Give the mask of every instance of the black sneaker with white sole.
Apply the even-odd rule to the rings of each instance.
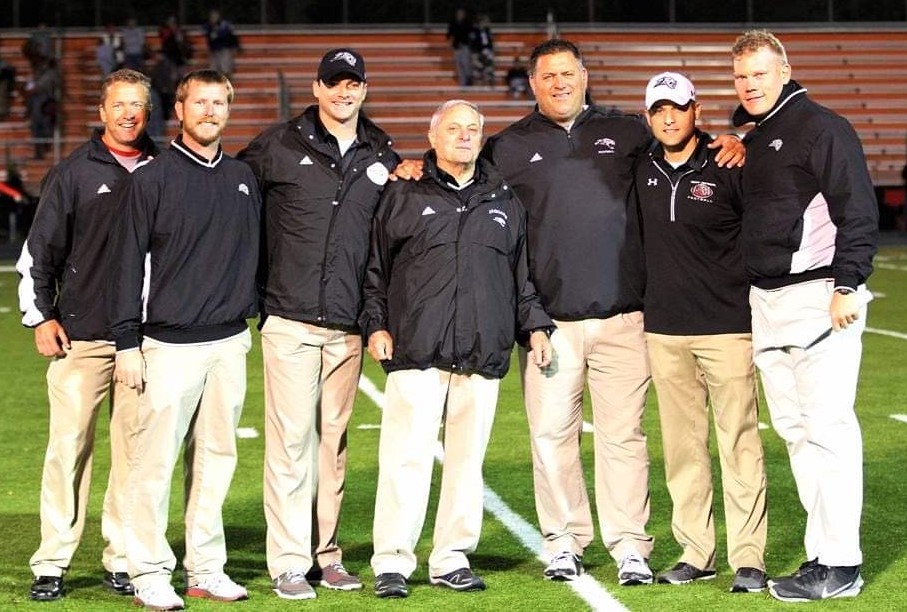
[[[742,567],[737,570],[731,587],[729,592],[736,593],[755,593],[763,591],[767,585],[766,575],[764,571],[760,569],[751,567]]]
[[[134,595],[135,591],[127,572],[109,572],[105,571],[104,576],[102,581],[102,585],[111,592],[119,595],[130,596]]]
[[[30,590],[30,599],[34,601],[55,601],[64,596],[65,592],[63,578],[59,576],[37,576],[32,583]]]
[[[431,576],[429,580],[432,585],[443,586],[458,591],[478,591],[486,589],[486,585],[482,579],[474,574],[470,568],[461,568],[437,577]]]
[[[790,602],[805,602],[836,598],[844,598],[855,597],[860,593],[864,582],[860,574],[860,566],[828,566],[817,564],[810,569],[788,579],[775,582],[769,586],[769,591],[772,596],[781,601]]]
[[[405,577],[399,573],[381,573],[376,576],[375,581],[374,590],[377,597],[382,598],[405,598],[409,595]]]

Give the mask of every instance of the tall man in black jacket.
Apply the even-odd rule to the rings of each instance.
[[[262,132],[237,156],[254,169],[264,198],[264,253],[260,268],[263,293],[262,345],[265,381],[266,438],[264,504],[267,527],[266,556],[274,592],[283,599],[308,599],[316,596],[309,579],[332,589],[351,590],[362,588],[360,580],[344,568],[338,534],[347,460],[347,427],[351,417],[362,363],[362,339],[357,321],[362,303],[361,286],[367,259],[372,218],[387,180],[399,161],[388,135],[360,112],[368,90],[364,59],[353,49],[335,49],[325,53],[312,86],[317,102],[296,118]]]
[[[866,287],[878,241],[878,207],[860,142],[853,127],[842,117],[808,99],[805,89],[793,79],[783,44],[769,32],[754,29],[739,37],[732,50],[735,87],[741,104],[733,116],[736,125],[756,123],[745,139],[748,155],[743,174],[744,211],[742,230],[745,262],[752,287],[750,292],[755,362],[760,372],[774,428],[787,444],[792,470],[807,518],[804,541],[807,561],[792,575],[769,582],[771,595],[786,602],[857,596],[862,588],[860,530],[863,485],[861,432],[854,408],[868,302],[873,298]]]
[[[131,595],[134,591],[128,579],[123,531],[123,506],[129,463],[129,446],[137,399],[137,392],[113,381],[115,349],[107,330],[104,291],[106,278],[108,237],[115,211],[115,202],[111,194],[115,184],[158,151],[144,131],[150,110],[150,82],[143,74],[130,70],[119,70],[107,76],[101,87],[99,111],[103,126],[45,177],[35,220],[16,267],[22,277],[19,290],[24,325],[34,328],[36,348],[41,355],[52,358],[47,374],[51,423],[42,479],[41,508],[41,545],[30,560],[35,577],[29,597],[44,602],[63,596],[63,575],[68,569],[84,528],[92,464],[95,426],[103,397],[110,395],[111,467],[102,512],[102,533],[107,543],[102,560],[105,570],[104,585],[118,594]]]
[[[132,175],[118,195],[121,203],[110,251],[112,265],[108,288],[111,332],[117,348],[115,376],[140,392],[126,525],[128,571],[135,585],[137,603],[154,610],[182,609],[183,603],[170,582],[177,561],[166,537],[171,481],[181,444],[185,441],[185,567],[188,596],[225,601],[247,599],[247,591],[224,573],[226,554],[222,509],[237,461],[235,430],[239,421],[246,389],[246,355],[252,343],[246,319],[258,314],[255,276],[258,258],[260,195],[250,167],[225,155],[219,144],[233,98],[233,86],[225,76],[211,69],[188,73],[177,87],[175,110],[183,132],[158,158]]]
[[[370,355],[387,370],[387,405],[382,416],[372,567],[376,576],[375,591],[379,597],[407,597],[406,580],[417,566],[415,551],[426,515],[434,454],[442,418],[444,422],[444,463],[432,552],[428,560],[430,583],[461,591],[485,589],[485,583],[471,571],[467,557],[477,546],[483,517],[482,464],[494,416],[500,380],[508,369],[516,331],[528,341],[533,368],[549,365],[551,320],[543,310],[527,271],[525,210],[495,167],[483,160],[477,163],[482,138],[483,118],[473,103],[453,99],[441,105],[431,119],[429,138],[433,148],[425,154],[422,180],[394,182],[384,194],[375,220],[370,258],[364,287],[365,303],[361,319]]]

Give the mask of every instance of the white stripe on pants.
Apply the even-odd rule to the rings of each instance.
[[[819,280],[768,291],[752,287],[750,294],[753,322],[754,360],[760,372],[774,428],[786,444],[801,503],[808,514],[804,540],[807,558],[832,566],[854,566],[862,563],[859,535],[863,494],[861,434],[854,407],[867,309],[864,305],[856,322],[807,349],[777,350],[785,346],[806,347],[831,327],[829,308],[833,290],[833,281]],[[872,298],[864,285],[857,290],[866,303]]]
[[[474,551],[480,537],[483,515],[483,492],[482,465],[494,418],[500,380],[477,375],[454,374],[433,368],[425,370],[406,370],[388,374],[385,393],[387,404],[382,416],[379,450],[379,472],[373,530],[374,552],[371,562],[375,575],[391,572],[410,576],[417,566],[415,551],[426,516],[434,456],[442,417],[444,422],[444,456],[440,493],[429,565],[430,576],[439,576],[470,565],[466,555]]]

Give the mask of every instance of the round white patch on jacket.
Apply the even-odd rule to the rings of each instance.
[[[388,180],[389,173],[386,167],[379,162],[376,162],[367,168],[367,175],[372,182],[378,185],[384,185]]]

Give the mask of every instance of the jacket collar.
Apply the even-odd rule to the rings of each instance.
[[[113,156],[102,139],[104,132],[104,127],[98,127],[93,129],[90,138],[90,145],[91,155],[95,158],[110,162],[117,163]],[[138,143],[138,148],[141,152],[140,159],[144,159],[156,156],[159,152],[158,145],[144,132]]]
[[[683,165],[679,166],[676,170],[687,169],[687,168],[699,171],[709,163],[710,151],[706,146],[714,140],[711,136],[696,128],[695,132],[698,142],[696,147],[688,159]],[[670,172],[675,170],[665,159],[664,154],[664,149],[658,141],[654,140],[649,150],[649,155],[652,160]]]
[[[223,149],[219,144],[217,152],[213,158],[209,160],[193,151],[183,143],[182,135],[179,135],[175,140],[171,141],[171,148],[180,152],[188,158],[202,166],[209,168],[214,168],[223,160]]]

